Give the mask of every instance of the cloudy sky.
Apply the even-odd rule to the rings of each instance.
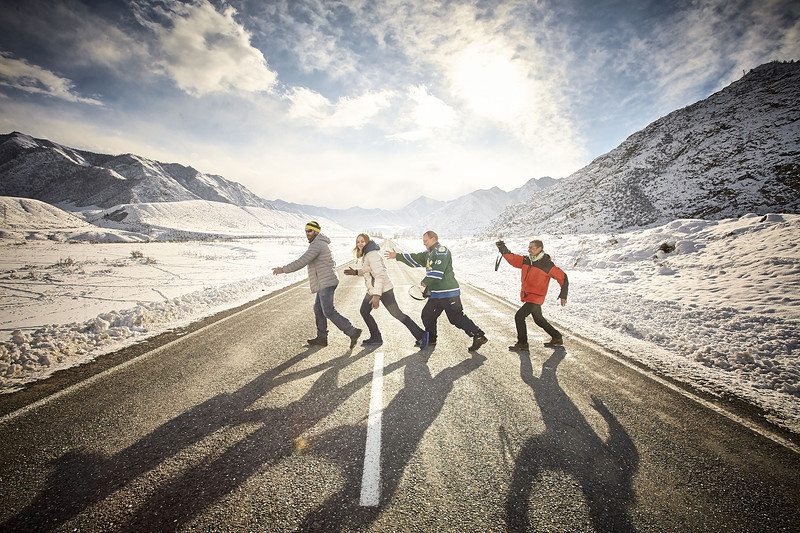
[[[773,60],[800,60],[800,4],[794,0],[498,0],[237,0],[233,1],[107,0],[0,0],[0,133],[21,132],[77,148],[110,154],[133,153],[164,162],[184,164],[243,184],[262,197],[341,208],[355,206],[397,209],[421,195],[445,201],[494,184],[509,191],[536,177],[566,177],[663,115],[707,97],[758,65]]]

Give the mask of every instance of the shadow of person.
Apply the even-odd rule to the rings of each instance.
[[[56,461],[45,487],[30,504],[0,526],[1,531],[46,531],[55,529],[88,508],[127,486],[177,454],[199,443],[219,430],[250,423],[263,424],[264,428],[241,440],[215,461],[196,467],[168,480],[140,506],[132,512],[127,523],[119,526],[115,530],[138,529],[169,531],[188,521],[201,509],[242,482],[261,465],[292,453],[294,437],[331,412],[351,394],[368,383],[371,376],[365,376],[339,389],[335,386],[337,373],[345,366],[363,357],[365,351],[353,356],[349,350],[344,355],[305,369],[286,372],[318,349],[311,347],[263,374],[233,393],[219,394],[166,422],[128,447],[111,456],[71,449]],[[322,375],[302,398],[283,408],[251,409],[254,403],[277,386],[311,376],[321,371]]]
[[[321,436],[313,445],[315,452],[330,457],[339,464],[345,478],[340,489],[308,515],[297,531],[320,531],[363,530],[377,518],[383,504],[391,499],[398,487],[406,467],[428,429],[437,418],[454,386],[455,381],[480,367],[487,358],[475,352],[471,357],[432,376],[428,365],[429,351],[421,351],[411,356],[404,366],[404,386],[382,412],[380,505],[364,507],[360,506],[361,477],[363,472],[363,460],[354,461],[353,457],[363,457],[367,428],[362,424],[338,427]],[[394,365],[387,365],[385,373],[392,372]]]
[[[521,377],[532,389],[540,409],[545,428],[544,432],[526,440],[517,456],[506,503],[507,528],[511,531],[526,531],[537,528],[537,524],[531,524],[529,515],[531,496],[537,482],[545,472],[561,472],[573,477],[580,486],[594,531],[621,532],[634,530],[628,510],[634,500],[632,479],[638,467],[639,454],[628,434],[600,399],[592,396],[592,407],[604,418],[610,434],[605,442],[600,438],[559,384],[556,372],[558,365],[566,355],[566,350],[560,346],[543,364],[540,377],[534,377],[529,353],[520,353]]]

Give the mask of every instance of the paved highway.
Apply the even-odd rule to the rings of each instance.
[[[409,332],[382,308],[374,312],[386,341],[382,346],[348,350],[350,340],[333,327],[328,347],[309,349],[302,344],[314,335],[312,297],[305,283],[263,298],[258,303],[25,406],[0,397],[0,531],[800,531],[800,449],[792,437],[778,435],[743,411],[701,398],[567,333],[564,349],[532,348],[530,354],[511,354],[506,347],[514,341],[513,307],[469,286],[462,297],[466,313],[487,332],[490,342],[474,354],[467,351],[471,340],[440,317],[438,345],[419,352]],[[405,294],[423,273],[390,261],[390,271],[401,308],[417,321],[422,305]],[[342,276],[335,303],[344,315],[364,327],[357,310],[365,290],[360,278]]]

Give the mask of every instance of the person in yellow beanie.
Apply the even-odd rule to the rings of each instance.
[[[335,271],[335,263],[329,247],[330,239],[322,233],[320,224],[315,221],[309,221],[304,228],[309,244],[308,250],[296,260],[282,267],[277,267],[272,270],[274,275],[294,272],[304,267],[308,267],[308,276],[311,292],[316,294],[314,310],[317,333],[316,337],[307,341],[309,345],[327,346],[328,330],[328,319],[351,339],[350,348],[355,347],[362,330],[353,326],[351,322],[337,311],[334,306],[334,294],[339,281]]]

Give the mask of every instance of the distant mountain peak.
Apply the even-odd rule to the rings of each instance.
[[[79,207],[91,206],[110,207],[121,204],[195,200],[199,199],[244,206],[272,208],[271,204],[248,190],[243,186],[220,177],[201,173],[190,167],[174,164],[165,164],[134,154],[109,155],[77,150],[17,132],[0,136],[0,195],[33,198],[53,204],[66,203]]]

